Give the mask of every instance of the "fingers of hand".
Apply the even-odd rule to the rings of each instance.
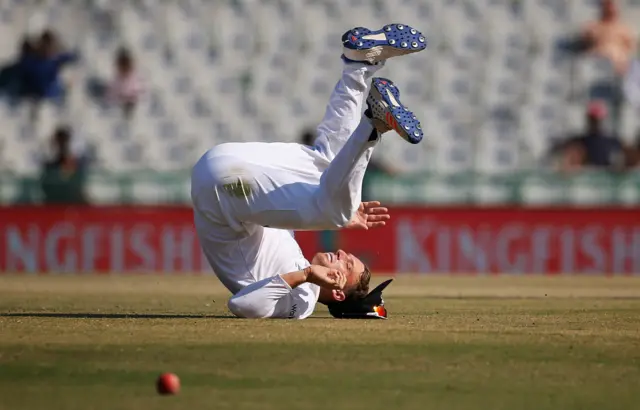
[[[390,215],[384,214],[382,215],[370,215],[367,217],[367,221],[370,222],[386,221],[390,219]]]
[[[366,208],[366,210],[365,210],[368,215],[373,215],[388,214],[389,212],[388,208],[384,207],[375,207],[371,208]]]
[[[347,280],[346,275],[341,272],[338,272],[338,279],[337,281],[338,289],[344,289]]]
[[[378,201],[370,201],[368,202],[364,202],[363,204],[365,209],[366,208],[378,207],[382,204]]]
[[[335,289],[343,289],[346,283],[346,276],[341,272],[337,270],[332,270],[329,274],[328,276],[330,276],[333,282],[334,283],[332,283]]]
[[[370,228],[376,228],[385,226],[387,220],[390,220],[390,215],[386,214],[380,214],[378,215],[368,215],[367,218],[367,227]]]

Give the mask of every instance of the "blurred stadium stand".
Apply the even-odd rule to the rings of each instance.
[[[586,173],[575,177],[558,177],[541,166],[553,139],[582,127],[584,109],[592,83],[613,76],[609,62],[590,56],[577,61],[558,51],[555,42],[597,16],[597,0],[277,0],[105,1],[57,0],[48,1],[6,0],[0,2],[0,60],[11,61],[24,34],[51,26],[70,48],[78,48],[82,60],[64,74],[71,84],[65,107],[43,104],[34,122],[26,105],[0,104],[0,202],[38,201],[39,156],[57,123],[69,124],[80,142],[96,154],[86,190],[93,203],[185,203],[189,201],[188,169],[207,148],[228,141],[296,141],[304,128],[319,121],[341,65],[339,35],[352,26],[378,27],[397,20],[423,29],[430,43],[427,52],[389,63],[384,72],[404,89],[404,101],[418,113],[428,131],[426,143],[414,147],[388,136],[376,154],[380,160],[396,165],[407,177],[379,177],[373,180],[376,196],[392,202],[463,203],[640,203],[640,179],[636,174],[616,175]],[[85,86],[90,78],[111,78],[114,55],[124,45],[135,54],[146,88],[133,117],[126,119],[119,109],[94,102]],[[626,105],[619,135],[630,142],[640,128],[638,113]],[[640,20],[640,0],[622,0],[623,20],[637,24]]]

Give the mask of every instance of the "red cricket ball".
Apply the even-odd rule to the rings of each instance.
[[[159,394],[164,395],[174,395],[179,393],[180,389],[180,381],[177,375],[170,373],[162,373],[158,378],[156,383],[156,387]]]

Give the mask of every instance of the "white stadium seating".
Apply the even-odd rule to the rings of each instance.
[[[209,147],[227,141],[295,141],[303,128],[312,127],[321,119],[328,96],[340,72],[341,33],[355,25],[377,27],[396,20],[423,29],[430,43],[427,52],[390,62],[383,75],[393,79],[403,91],[404,100],[422,119],[427,142],[417,150],[397,138],[386,138],[376,156],[406,172],[433,171],[444,173],[475,171],[492,174],[509,173],[520,167],[531,166],[546,150],[552,139],[582,126],[581,117],[589,83],[607,75],[609,68],[598,60],[583,59],[575,70],[554,53],[554,41],[574,31],[596,15],[595,0],[207,0],[88,1],[76,0],[4,0],[0,2],[0,59],[8,62],[13,58],[22,35],[52,26],[70,48],[78,48],[83,59],[64,76],[70,82],[68,106],[63,109],[44,105],[33,124],[27,107],[13,108],[0,103],[0,170],[28,176],[38,172],[38,156],[56,123],[70,123],[80,140],[95,147],[99,167],[114,171],[142,169],[185,170]],[[122,45],[133,51],[148,88],[133,118],[127,122],[116,108],[100,106],[87,95],[85,84],[90,77],[110,78],[114,52]],[[640,0],[623,0],[624,17],[631,22],[639,22]],[[638,126],[637,115],[624,111],[626,131]],[[98,184],[94,188],[98,195],[111,195]]]

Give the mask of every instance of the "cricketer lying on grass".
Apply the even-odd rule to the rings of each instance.
[[[363,262],[353,255],[341,250],[334,253],[318,253],[308,263],[294,238],[293,230],[366,229],[384,226],[389,212],[377,202],[361,202],[362,181],[369,160],[383,133],[393,129],[413,145],[421,141],[423,134],[419,120],[400,102],[398,89],[390,80],[373,77],[389,58],[426,49],[426,39],[419,31],[402,24],[390,24],[375,32],[359,26],[342,35],[344,70],[330,98],[324,117],[317,130],[318,136],[313,147],[292,143],[228,143],[219,145],[206,152],[192,169],[191,192],[196,230],[203,250],[217,277],[234,294],[227,305],[236,316],[247,318],[305,318],[311,315],[317,302],[327,305],[335,317],[386,317],[381,294],[388,281],[368,295],[370,272]],[[363,116],[364,100],[368,91],[367,107]]]

